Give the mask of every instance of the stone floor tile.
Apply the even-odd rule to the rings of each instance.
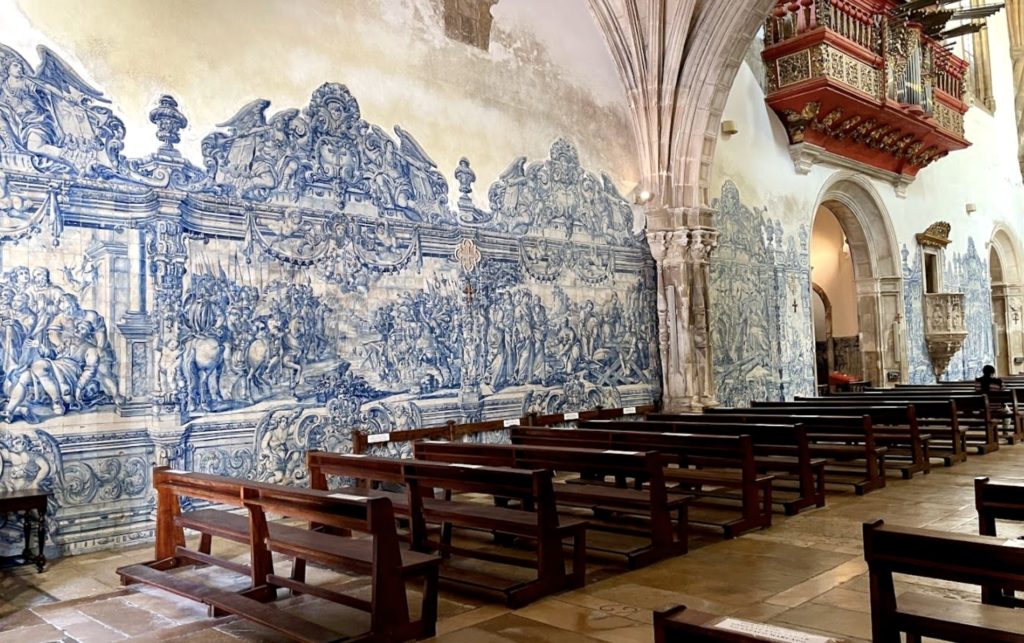
[[[28,627],[9,630],[4,632],[0,632],[0,643],[47,643],[55,641],[61,641],[64,635],[63,631],[49,624],[42,623]]]
[[[868,640],[871,638],[871,631],[870,614],[813,603],[807,603],[782,613],[773,618],[772,622],[784,625],[815,629],[845,636]]]
[[[857,557],[830,570],[809,579],[766,599],[767,603],[791,607],[795,607],[816,597],[867,571],[867,565],[862,557]]]
[[[439,643],[590,643],[603,640],[548,625],[532,619],[524,618],[510,612],[476,625],[430,639]]]
[[[145,633],[170,627],[176,623],[156,613],[133,605],[122,598],[80,606],[79,611],[104,625],[129,637],[140,635]]]
[[[648,641],[653,633],[650,625],[612,614],[606,611],[584,607],[557,599],[547,599],[532,604],[516,611],[516,616],[530,619],[569,631],[612,643],[632,641]]]

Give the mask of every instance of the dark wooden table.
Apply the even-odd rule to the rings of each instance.
[[[44,553],[46,534],[47,503],[51,493],[40,490],[20,490],[18,491],[0,491],[0,514],[21,513],[23,522],[24,549],[20,555],[8,556],[0,556],[0,569],[24,565],[35,565],[40,574],[44,569],[46,560]],[[31,547],[32,526],[36,527],[36,550],[33,554]]]

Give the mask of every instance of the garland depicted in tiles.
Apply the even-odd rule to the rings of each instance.
[[[174,97],[163,96],[150,114],[160,147],[145,159],[128,158],[122,153],[125,128],[105,97],[43,46],[35,68],[19,53],[0,45],[0,409],[0,488],[44,487],[53,490],[54,541],[69,549],[143,539],[150,515],[149,463],[157,461],[198,470],[278,481],[303,481],[302,452],[309,447],[348,450],[352,430],[379,432],[446,421],[519,416],[526,412],[646,403],[658,396],[659,368],[652,260],[627,204],[608,177],[584,170],[574,145],[559,138],[545,160],[515,159],[479,200],[474,197],[475,172],[466,158],[452,171],[459,199],[450,205],[448,180],[413,135],[396,125],[392,134],[364,120],[357,101],[343,84],[325,83],[313,91],[308,105],[274,112],[266,100],[251,101],[202,140],[202,168],[190,162],[175,148],[188,121]],[[13,525],[0,531],[0,539],[15,540]]]

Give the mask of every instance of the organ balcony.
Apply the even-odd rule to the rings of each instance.
[[[943,43],[927,35],[921,25],[900,17],[894,10],[903,3],[891,0],[779,0],[765,25],[766,103],[778,114],[787,130],[797,171],[807,173],[813,163],[824,160],[843,166],[853,166],[891,181],[901,194],[920,170],[952,152],[971,145],[964,137],[964,115],[969,107],[964,101],[964,80],[969,63],[949,52]]]

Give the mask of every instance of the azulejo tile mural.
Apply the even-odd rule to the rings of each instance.
[[[943,376],[944,380],[972,379],[980,376],[983,365],[994,363],[994,348],[992,332],[992,314],[991,284],[988,263],[978,253],[973,237],[968,237],[966,253],[949,255],[943,272],[944,292],[964,292],[965,323],[968,335],[960,351],[953,356]],[[920,253],[915,253],[912,261],[910,251],[905,244],[902,250],[903,263],[905,312],[908,352],[908,378],[911,383],[933,383],[935,378],[925,342],[923,312],[923,279]]]
[[[751,208],[743,204],[738,186],[727,180],[713,206],[718,211],[719,243],[710,270],[715,379],[718,399],[723,405],[748,405],[751,400],[778,400],[797,395],[809,395],[814,393],[814,343],[810,315],[810,271],[807,227],[801,226],[796,237],[785,237],[781,221],[769,219],[766,211]]]
[[[150,114],[160,147],[146,159],[122,155],[125,127],[108,100],[45,47],[35,67],[17,52],[0,45],[0,415],[0,489],[39,486],[53,490],[51,535],[67,551],[147,538],[152,507],[149,472],[152,463],[275,481],[302,481],[305,449],[347,450],[352,430],[378,432],[455,420],[517,417],[525,412],[650,403],[660,383],[652,260],[627,204],[609,178],[585,170],[572,143],[557,139],[547,160],[515,159],[479,199],[474,197],[476,175],[466,158],[450,174],[459,197],[450,204],[448,179],[410,133],[397,126],[391,133],[362,119],[357,100],[342,84],[324,83],[305,106],[274,111],[265,99],[247,104],[202,140],[202,168],[176,150],[187,107],[164,95]],[[7,525],[0,537],[12,542],[17,525]]]

